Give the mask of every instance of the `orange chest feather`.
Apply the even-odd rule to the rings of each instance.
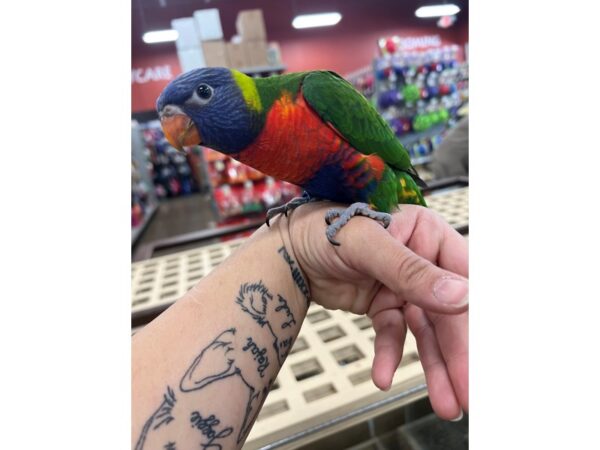
[[[238,155],[236,159],[263,172],[268,175],[296,184],[301,184],[313,176],[316,171],[335,156],[347,143],[340,138],[335,131],[325,124],[307,104],[300,94],[294,102],[289,94],[285,94],[274,103],[267,115],[265,124],[261,133],[252,144]]]

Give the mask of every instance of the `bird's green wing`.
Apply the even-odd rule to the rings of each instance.
[[[412,167],[409,154],[402,144],[398,140],[389,126],[376,110],[350,83],[334,72],[322,71],[315,71],[305,76],[302,86],[302,94],[307,102],[323,120],[331,126],[347,141],[356,149],[365,154],[377,154],[389,165],[394,168],[416,174]]]

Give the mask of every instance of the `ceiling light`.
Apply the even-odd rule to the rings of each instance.
[[[330,26],[335,25],[340,21],[342,17],[340,13],[336,12],[331,12],[327,13],[309,14],[304,15],[300,15],[295,17],[292,22],[292,26],[297,29],[309,28],[314,27]]]
[[[173,29],[167,29],[163,30],[150,31],[143,34],[142,38],[145,43],[151,44],[176,41],[178,37],[178,31]]]
[[[431,5],[419,7],[415,12],[415,15],[420,18],[437,17],[445,16],[449,16],[459,13],[460,9],[457,5],[453,4],[440,4],[438,5]]]

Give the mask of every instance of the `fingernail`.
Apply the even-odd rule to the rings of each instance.
[[[449,305],[460,306],[466,305],[468,302],[468,284],[465,280],[447,277],[443,277],[436,281],[434,288],[434,295],[441,303]]]
[[[462,408],[460,414],[460,415],[453,419],[450,419],[451,422],[457,422],[461,420],[462,420],[464,414],[463,413]]]

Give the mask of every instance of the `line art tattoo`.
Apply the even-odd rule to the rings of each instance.
[[[293,344],[297,322],[287,300],[281,294],[273,295],[262,281],[241,284],[235,302],[244,314],[248,314],[257,325],[269,333],[246,333],[253,330],[246,330],[240,337],[235,327],[224,330],[199,352],[179,382],[179,394],[169,387],[160,406],[145,423],[134,450],[147,450],[156,449],[177,450],[177,438],[187,433],[183,427],[198,429],[199,443],[193,447],[205,450],[221,450],[229,436],[235,437],[236,443],[240,444],[246,438],[275,379],[275,375],[266,373],[274,360],[282,366]],[[243,418],[240,423],[224,423],[217,410],[227,411],[227,404],[206,404],[204,390],[225,382],[234,383],[234,379],[246,392]],[[181,395],[195,395],[181,403]],[[235,386],[231,383],[223,392]]]

